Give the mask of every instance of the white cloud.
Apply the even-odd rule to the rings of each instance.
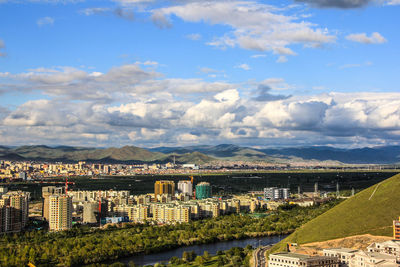
[[[117,2],[123,5],[127,5],[138,4],[148,3],[155,2],[155,0],[114,0],[112,1]]]
[[[95,15],[96,14],[100,14],[108,12],[112,10],[111,8],[98,7],[94,7],[92,8],[87,8],[79,11],[79,13],[83,14],[87,16]]]
[[[387,41],[382,35],[377,32],[374,32],[369,36],[368,37],[366,33],[360,33],[347,35],[346,38],[346,39],[351,41],[356,42],[367,44],[381,44],[387,42]]]
[[[246,71],[251,69],[249,65],[244,63],[242,64],[240,64],[236,66],[236,68],[240,68],[241,69],[246,70]]]
[[[324,44],[334,42],[336,38],[334,35],[329,34],[328,30],[316,27],[317,25],[307,22],[302,18],[280,14],[280,9],[274,7],[269,5],[252,2],[234,1],[193,1],[185,4],[161,8],[153,10],[153,19],[158,25],[171,26],[170,16],[174,15],[188,22],[204,22],[213,25],[217,24],[229,26],[232,30],[227,32],[222,36],[217,37],[212,41],[207,44],[223,48],[239,46],[246,49],[261,51],[271,51],[274,53],[282,55],[296,55],[288,46],[295,44],[302,44],[307,47],[319,47]]]
[[[202,37],[202,35],[197,33],[192,33],[194,34],[190,34],[186,35],[186,38],[192,40],[196,41],[201,39]]]
[[[390,0],[385,3],[388,5],[400,5],[400,0]]]
[[[256,55],[252,55],[251,58],[263,58],[267,56],[266,54],[254,54]]]
[[[350,64],[346,64],[339,66],[339,69],[343,69],[356,68],[363,67],[372,66],[373,64],[374,63],[368,61],[364,63]]]
[[[279,56],[279,57],[276,62],[279,63],[284,63],[288,61],[287,57],[285,56],[281,56],[283,55]]]
[[[224,82],[207,82],[201,79],[180,79],[165,77],[160,73],[145,68],[145,61],[140,63],[118,66],[104,72],[94,70],[90,72],[70,67],[44,68],[31,69],[24,73],[14,74],[6,72],[0,74],[0,87],[6,92],[33,91],[43,94],[44,99],[29,101],[12,109],[0,107],[0,138],[9,144],[20,144],[35,143],[81,145],[112,145],[135,144],[144,146],[165,143],[172,145],[196,143],[224,143],[232,141],[249,144],[265,144],[269,143],[292,144],[299,142],[306,144],[323,144],[340,139],[342,144],[358,142],[375,142],[385,140],[388,144],[400,139],[400,93],[336,93],[296,96],[275,94],[277,90],[286,90],[294,88],[283,79],[271,77],[259,82],[250,82],[244,85],[246,92],[241,86]],[[205,68],[205,72],[214,71]]]
[[[55,20],[54,18],[50,17],[44,17],[37,20],[37,25],[40,26],[49,25],[53,25]]]

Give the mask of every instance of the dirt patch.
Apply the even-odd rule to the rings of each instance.
[[[294,249],[295,252],[310,255],[316,255],[321,253],[322,249],[329,248],[348,248],[355,249],[364,250],[371,244],[375,242],[382,242],[392,240],[392,237],[382,236],[375,236],[368,234],[363,235],[359,235],[342,238],[330,240],[322,242],[315,242],[301,245],[301,246]]]

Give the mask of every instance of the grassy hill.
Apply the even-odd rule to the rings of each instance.
[[[90,148],[76,147],[60,146],[56,147],[40,146],[20,146],[22,147],[12,148],[0,147],[0,159],[19,160],[28,160],[69,161],[74,162],[82,160],[87,161],[110,163],[127,162],[171,162],[173,159],[168,157],[170,156],[163,153],[150,151],[139,147],[131,146],[126,146],[119,148]],[[193,163],[200,164],[214,160],[213,158],[198,152],[191,153],[188,153],[177,156],[177,162],[182,163]]]
[[[287,242],[292,242],[300,244],[323,241],[350,236],[364,234],[368,234],[388,236],[392,235],[392,221],[400,216],[400,173],[360,192],[353,197],[349,198],[325,213],[310,221],[304,225],[274,247],[271,251],[276,251],[283,250]]]

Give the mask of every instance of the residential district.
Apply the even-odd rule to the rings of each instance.
[[[103,227],[109,224],[128,222],[161,224],[182,223],[209,217],[215,217],[227,214],[245,212],[253,212],[261,208],[273,210],[279,206],[288,203],[309,206],[322,201],[330,201],[319,191],[316,183],[314,192],[306,192],[290,195],[289,188],[266,187],[262,192],[251,192],[245,195],[236,195],[217,198],[212,196],[212,188],[209,182],[201,182],[195,185],[193,179],[187,180],[180,180],[176,187],[174,181],[160,180],[155,182],[153,193],[132,196],[129,191],[100,190],[94,191],[68,190],[68,183],[63,186],[42,186],[42,196],[43,200],[41,214],[29,214],[29,207],[30,193],[21,191],[8,191],[6,187],[0,187],[0,232],[6,233],[17,232],[24,230],[30,217],[40,218],[47,222],[50,231],[68,230],[76,223],[86,224],[96,227]],[[295,253],[296,244],[288,244],[288,251],[269,255],[268,265],[272,267],[335,266],[361,266],[365,267],[392,266],[400,266],[400,221],[396,220],[393,222],[394,232],[394,240],[381,243],[372,243],[365,251],[343,248],[332,248],[321,250],[318,256]]]
[[[0,161],[0,179],[12,181],[17,180],[34,180],[52,177],[83,176],[128,176],[144,174],[168,174],[191,173],[207,173],[224,172],[264,170],[294,170],[307,168],[320,169],[363,169],[370,170],[374,169],[378,170],[388,168],[393,168],[393,166],[385,165],[330,166],[317,163],[296,166],[288,164],[282,164],[263,162],[227,161],[217,161],[211,164],[198,165],[193,163],[185,164],[177,164],[170,162],[163,164],[111,164],[91,163],[83,161],[76,163],[65,163],[59,162],[48,163],[29,161]]]
[[[228,214],[246,212],[252,213],[258,210],[275,210],[280,206],[288,203],[303,206],[311,206],[318,202],[330,201],[326,193],[321,193],[316,183],[314,192],[305,192],[291,195],[288,188],[280,188],[274,187],[264,188],[264,191],[254,191],[241,195],[229,195],[216,197],[212,195],[212,186],[207,182],[201,182],[194,185],[193,175],[190,180],[180,180],[176,186],[174,181],[164,180],[155,181],[154,192],[142,195],[131,195],[129,190],[100,190],[88,191],[68,189],[69,183],[67,179],[64,186],[42,186],[42,205],[34,204],[29,214],[29,207],[30,193],[21,191],[10,191],[5,187],[0,187],[0,232],[14,232],[23,230],[28,220],[28,216],[47,223],[50,231],[68,230],[75,224],[88,224],[95,227],[101,227],[110,223],[134,222],[139,223],[149,222],[159,224],[182,223],[209,217],[216,217]]]

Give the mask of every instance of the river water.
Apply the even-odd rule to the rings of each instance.
[[[137,265],[143,266],[144,265],[153,265],[158,262],[167,262],[171,257],[175,256],[181,258],[184,251],[194,251],[198,255],[203,255],[204,251],[208,251],[211,255],[215,255],[219,250],[223,251],[228,250],[233,247],[245,247],[248,245],[255,247],[268,245],[273,244],[278,242],[286,236],[271,236],[256,238],[249,238],[245,239],[237,240],[226,241],[208,244],[195,245],[182,247],[167,251],[146,255],[138,255],[124,258],[116,260],[115,262],[121,262],[126,264],[132,261]]]

